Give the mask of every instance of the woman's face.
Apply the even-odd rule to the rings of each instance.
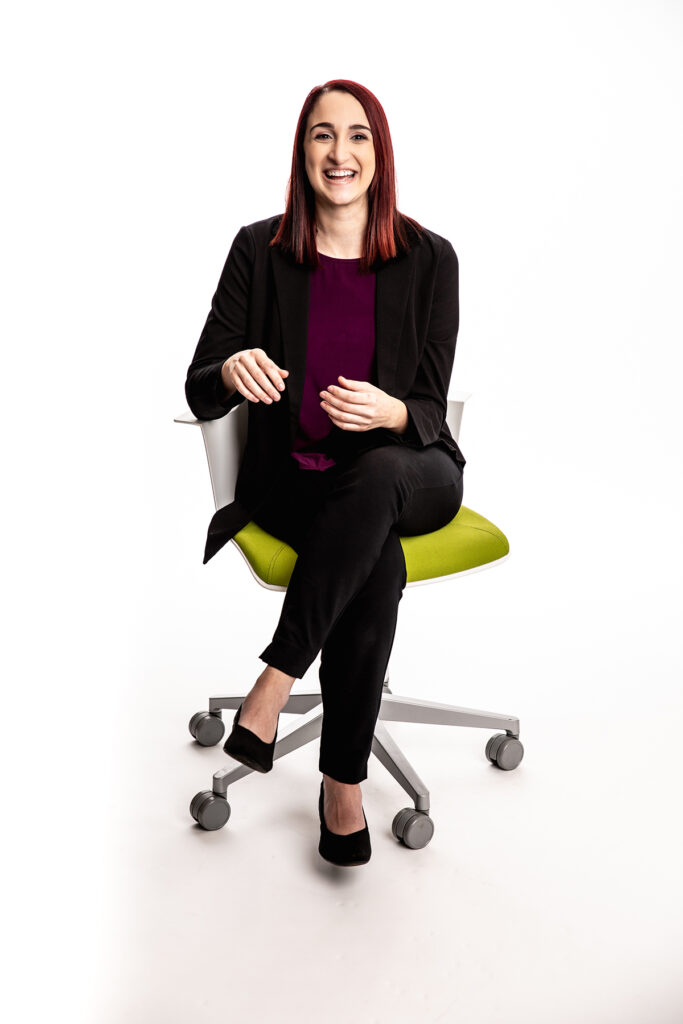
[[[347,206],[351,204],[367,202],[367,192],[375,173],[375,157],[372,136],[362,105],[349,93],[333,90],[319,98],[309,114],[304,141],[305,166],[309,181],[315,193],[317,202],[327,206]],[[352,170],[352,175],[328,177],[325,171]]]

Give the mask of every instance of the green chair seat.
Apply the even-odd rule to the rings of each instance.
[[[406,562],[408,583],[428,580],[473,570],[505,557],[509,551],[508,539],[492,522],[462,505],[453,520],[441,529],[425,534],[400,538]],[[234,539],[257,577],[269,588],[287,588],[298,554],[285,542],[271,535],[252,521],[235,535]]]

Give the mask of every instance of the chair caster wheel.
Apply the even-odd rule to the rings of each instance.
[[[515,768],[521,763],[524,753],[523,745],[519,740],[504,733],[500,733],[491,737],[486,744],[485,753],[489,761],[497,767],[503,770],[511,770]]]
[[[222,738],[225,731],[225,727],[221,717],[221,711],[217,712],[199,712],[192,716],[189,723],[189,731],[199,744],[203,746],[212,746],[217,744]]]
[[[411,849],[420,849],[426,847],[434,833],[434,823],[427,813],[417,811],[413,808],[404,808],[396,814],[392,824],[392,831],[395,838]]]
[[[190,813],[200,826],[206,830],[218,830],[226,824],[230,816],[231,810],[227,799],[216,794],[211,791],[200,791],[193,799],[190,806]]]

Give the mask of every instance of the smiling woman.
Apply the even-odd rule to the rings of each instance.
[[[374,148],[372,142],[372,132],[367,125],[360,123],[346,125],[344,118],[353,117],[362,108],[357,100],[348,93],[332,92],[321,98],[316,105],[316,114],[312,113],[310,119],[314,119],[320,111],[325,116],[337,117],[337,121],[321,121],[311,126],[304,138],[304,150],[306,157],[306,171],[318,199],[319,211],[324,210],[327,192],[316,191],[316,183],[320,184],[321,174],[326,189],[332,189],[331,196],[343,188],[343,201],[348,204],[349,198],[354,194],[351,185],[358,189],[355,193],[356,198],[367,191],[375,172]],[[325,232],[318,226],[318,252],[323,251]],[[337,253],[340,258],[354,258]],[[326,255],[336,255],[328,251]]]
[[[371,129],[361,122],[351,123],[363,113],[360,103],[350,94],[337,91],[320,97],[308,118],[317,122],[304,135],[304,149],[306,173],[316,197],[317,224],[316,243],[318,252],[333,257],[350,259],[360,257],[359,246],[366,217],[367,192],[375,172],[375,160]],[[340,237],[340,207],[344,207],[344,223],[345,237]],[[321,115],[331,120],[316,121]]]
[[[375,95],[358,83],[336,79],[310,91],[298,118],[285,213],[242,227],[232,245],[186,380],[187,403],[200,420],[221,417],[245,400],[249,401],[248,438],[236,483],[235,501],[214,513],[207,536],[205,562],[251,520],[298,552],[273,639],[258,657],[267,665],[239,708],[224,749],[237,760],[263,772],[271,771],[280,714],[296,678],[302,677],[320,652],[320,680],[324,712],[320,744],[320,854],[338,864],[363,864],[370,858],[370,839],[361,797],[406,575],[400,535],[435,531],[454,519],[462,503],[464,459],[444,420],[458,328],[458,260],[450,241],[397,210],[392,141],[384,112]]]

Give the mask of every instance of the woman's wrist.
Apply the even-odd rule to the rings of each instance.
[[[221,368],[221,379],[226,391],[225,399],[229,398],[236,392],[237,388],[232,382],[232,378],[229,370],[228,369],[228,361],[226,360]]]
[[[404,434],[408,427],[409,419],[407,407],[404,402],[398,399],[393,399],[393,414],[389,426],[390,430],[398,434]]]

